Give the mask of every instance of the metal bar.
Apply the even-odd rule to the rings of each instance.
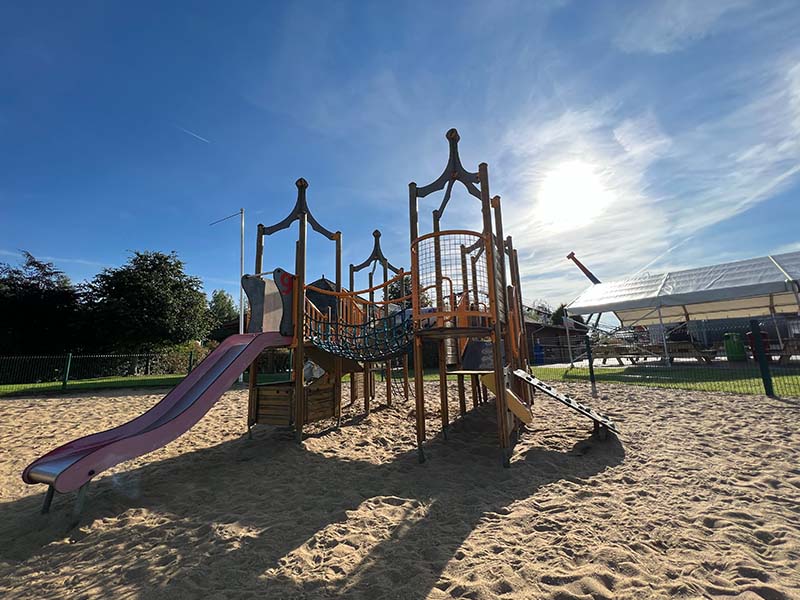
[[[775,397],[774,389],[770,370],[767,357],[764,348],[763,339],[761,335],[760,325],[757,319],[750,320],[751,333],[753,341],[753,350],[758,362],[763,384],[764,385],[765,393],[768,397]]]
[[[591,346],[591,340],[588,334],[585,339],[586,347],[586,353],[588,361],[589,369],[589,375],[591,386],[591,396],[596,399],[597,396],[597,391],[596,382],[593,364],[593,360]]]
[[[661,328],[663,346],[665,355],[664,357],[667,364],[671,363],[670,362],[670,357],[668,349],[668,345],[666,339],[667,335],[662,316],[661,306],[659,304],[658,308],[658,312],[659,320]]]
[[[84,506],[88,488],[90,482],[88,481],[79,488],[77,495],[76,502],[74,506],[73,513],[73,519],[78,519],[82,511]]]
[[[565,316],[563,320],[564,327],[565,327],[567,343],[568,351],[570,362],[570,366],[574,368],[574,361],[571,344],[569,325],[570,319]],[[564,314],[566,315],[566,309]]]
[[[62,390],[66,390],[68,383],[69,379],[69,375],[71,367],[72,358],[72,354],[73,353],[69,352],[66,359],[63,378],[62,383]]]
[[[41,510],[41,514],[45,514],[49,513],[52,502],[54,497],[55,489],[53,485],[49,485],[45,495]]]

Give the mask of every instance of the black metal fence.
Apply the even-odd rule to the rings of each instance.
[[[208,349],[200,347],[192,350],[176,349],[158,353],[114,354],[82,354],[19,356],[0,356],[0,396],[16,394],[116,387],[175,385],[209,353]]]
[[[533,371],[541,380],[590,381],[589,362],[591,358],[596,383],[617,383],[691,390],[728,392],[746,394],[764,394],[781,397],[800,397],[800,337],[788,337],[768,321],[755,322],[729,322],[717,327],[705,324],[701,335],[686,326],[674,328],[663,337],[659,327],[637,328],[606,335],[594,330],[579,338],[571,337],[567,360],[553,362],[554,353],[547,354],[542,348],[532,348]],[[563,358],[563,346],[557,355]],[[549,358],[551,364],[543,364]]]

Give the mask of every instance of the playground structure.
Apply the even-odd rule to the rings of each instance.
[[[458,154],[458,131],[448,130],[449,158],[441,177],[426,186],[409,183],[410,248],[411,266],[408,272],[391,264],[381,251],[379,231],[374,232],[374,250],[362,264],[350,265],[350,290],[342,287],[342,233],[324,228],[310,211],[307,201],[308,182],[297,179],[297,200],[287,217],[272,226],[257,225],[255,271],[241,280],[251,306],[247,334],[228,337],[188,377],[147,413],[117,428],[75,440],[39,458],[22,472],[25,483],[49,485],[42,512],[47,512],[54,493],[79,490],[76,513],[80,511],[89,481],[102,471],[128,459],[148,453],[181,435],[199,420],[241,374],[249,368],[247,433],[258,423],[291,428],[300,441],[306,424],[330,418],[341,424],[343,377],[350,375],[351,404],[363,393],[365,413],[369,413],[375,386],[374,373],[385,373],[387,404],[397,397],[409,398],[408,353],[413,350],[417,452],[420,462],[425,461],[426,413],[422,363],[423,342],[430,341],[438,345],[441,433],[446,439],[449,427],[448,376],[455,376],[461,416],[467,412],[467,377],[471,388],[472,408],[488,400],[488,391],[494,393],[501,463],[509,467],[512,449],[524,425],[532,422],[533,393],[538,390],[591,419],[601,437],[616,429],[609,418],[561,394],[529,374],[529,359],[525,342],[518,256],[510,236],[504,237],[500,196],[490,196],[488,165],[481,162],[476,173],[465,170]],[[442,229],[442,220],[457,182],[481,205],[481,230]],[[306,255],[308,226],[334,244],[335,280],[320,278],[307,284]],[[264,269],[265,239],[297,223],[294,274],[280,268]],[[291,380],[282,382],[261,381],[261,358],[274,347],[291,349]],[[443,191],[439,207],[433,211],[432,232],[419,235],[419,207],[424,198]],[[371,266],[368,288],[353,291],[355,273]],[[383,281],[376,284],[374,274],[379,265]]]

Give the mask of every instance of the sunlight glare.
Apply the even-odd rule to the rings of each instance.
[[[613,194],[606,187],[593,165],[581,160],[573,160],[558,164],[544,177],[538,192],[537,201],[534,206],[534,213],[537,220],[552,231],[563,231],[580,228],[590,224],[605,212],[614,199]]]

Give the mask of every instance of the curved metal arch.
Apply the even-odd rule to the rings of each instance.
[[[445,136],[449,144],[449,153],[448,162],[440,177],[430,184],[416,188],[416,198],[423,198],[432,193],[446,188],[442,202],[436,213],[441,217],[450,199],[455,181],[461,182],[469,194],[481,201],[481,192],[476,186],[479,182],[479,174],[467,171],[462,165],[458,150],[459,134],[455,128],[451,128]]]
[[[380,243],[381,232],[376,229],[373,233],[374,239],[374,243],[372,251],[368,258],[358,265],[350,265],[351,273],[355,273],[360,271],[374,263],[379,264],[396,275],[400,273],[401,269],[391,264],[385,256],[382,250]]]
[[[314,231],[322,235],[331,241],[335,241],[341,232],[332,232],[320,224],[313,215],[308,206],[306,196],[306,191],[309,185],[307,181],[303,178],[299,178],[295,184],[298,189],[297,199],[293,208],[287,216],[281,221],[269,227],[262,226],[262,231],[263,235],[270,235],[287,228],[294,222],[298,220],[301,214],[305,214],[309,223]]]

